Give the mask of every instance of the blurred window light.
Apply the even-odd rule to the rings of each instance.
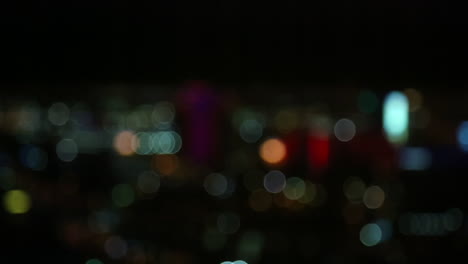
[[[428,149],[420,147],[405,147],[400,150],[400,155],[399,164],[401,169],[415,171],[424,170],[428,169],[431,165],[432,161],[432,157],[431,153]]]
[[[114,140],[113,146],[117,153],[123,156],[129,156],[135,153],[134,152],[132,144],[136,140],[134,139],[135,135],[132,131],[125,130],[120,132],[115,135]]]
[[[177,132],[173,131],[159,131],[161,132],[157,132],[152,135],[152,153],[157,154],[174,154],[180,151],[180,150],[182,146],[182,140],[180,136]]]
[[[398,144],[402,144],[406,143],[408,136],[409,112],[409,103],[407,97],[402,93],[397,91],[393,91],[388,94],[385,99],[383,107],[383,125],[388,139],[391,143]]]

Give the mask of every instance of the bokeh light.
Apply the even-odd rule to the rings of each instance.
[[[258,121],[254,119],[247,119],[242,122],[239,128],[239,132],[240,136],[245,142],[250,143],[254,143],[256,142],[262,137],[263,133],[263,125]]]
[[[345,195],[349,201],[354,202],[361,202],[365,191],[366,191],[366,185],[361,178],[357,177],[350,177],[344,182],[343,186],[343,190]]]
[[[263,142],[261,146],[260,147],[259,153],[262,160],[269,164],[273,165],[282,163],[285,160],[287,152],[285,144],[279,139],[275,138],[271,138]]]
[[[276,170],[272,170],[265,175],[263,183],[264,183],[264,187],[268,192],[273,193],[280,193],[286,186],[286,178],[284,174],[280,171]]]
[[[103,262],[102,262],[98,259],[93,258],[95,259],[90,259],[86,261],[86,264],[103,264]]]
[[[137,183],[138,189],[142,192],[146,194],[153,194],[157,192],[159,190],[160,186],[160,178],[158,174],[153,171],[144,171],[138,176]]]
[[[406,170],[417,171],[424,170],[428,169],[431,165],[432,161],[432,156],[431,152],[427,149],[422,147],[405,147],[400,150],[400,158],[399,162],[400,168]]]
[[[105,242],[104,247],[105,251],[110,258],[115,259],[120,259],[126,255],[127,253],[128,247],[126,241],[121,238],[122,237],[116,236],[110,236]]]
[[[292,177],[287,179],[285,188],[284,188],[283,192],[286,198],[290,199],[291,200],[297,200],[301,198],[305,194],[306,190],[306,185],[304,181],[300,178],[296,177]]]
[[[57,155],[59,159],[65,162],[69,162],[74,160],[77,157],[78,153],[78,147],[77,145],[73,139],[62,139],[57,143],[56,150]]]
[[[383,107],[383,124],[388,140],[393,143],[397,144],[401,144],[405,143],[408,137],[409,113],[409,105],[407,97],[402,93],[397,91],[393,91],[386,96]]]
[[[221,233],[228,234],[232,234],[236,233],[239,229],[240,225],[240,220],[239,215],[233,212],[225,212],[220,214],[219,214],[217,218],[217,225],[218,229]]]
[[[257,262],[260,258],[262,249],[263,249],[265,243],[265,239],[263,235],[259,232],[255,230],[250,230],[244,233],[243,233],[239,241],[237,251],[237,257],[246,261],[253,263]]]
[[[3,198],[4,206],[7,212],[11,213],[12,214],[21,214],[25,213],[29,211],[31,207],[31,199],[29,195],[29,194],[24,191],[20,190],[12,190],[5,193]]]
[[[376,245],[381,242],[382,238],[382,232],[379,226],[379,225],[373,223],[371,224],[367,224],[361,228],[360,235],[360,242],[366,246],[371,247]]]
[[[341,120],[337,121],[334,127],[334,133],[336,137],[339,141],[346,142],[352,140],[356,133],[356,127],[353,121],[348,119],[339,119]]]
[[[298,127],[300,122],[298,113],[296,111],[288,109],[283,109],[285,110],[280,110],[276,115],[274,120],[276,128],[280,133],[286,133],[290,132],[294,130]]]
[[[70,111],[67,105],[61,102],[57,102],[59,103],[55,103],[49,108],[48,113],[48,118],[50,122],[54,125],[59,126],[65,125],[69,119],[70,113]]]
[[[204,183],[204,187],[207,193],[213,196],[221,196],[227,192],[228,188],[228,179],[223,174],[217,173],[212,173],[205,178]]]
[[[378,186],[374,185],[367,188],[365,192],[363,197],[363,201],[366,207],[370,209],[375,209],[380,208],[383,204],[385,200],[385,192]]]
[[[157,128],[161,129],[165,129],[170,128],[173,121],[175,117],[175,109],[172,103],[164,101],[157,104],[156,104],[152,113],[152,117],[153,123]]]
[[[112,195],[112,200],[115,205],[119,207],[126,207],[133,203],[135,198],[135,194],[133,189],[130,185],[126,184],[119,184],[114,186],[111,193]]]
[[[169,176],[174,174],[179,168],[180,162],[178,156],[171,154],[165,154],[161,155],[154,155],[152,159],[152,164],[153,168],[164,176]]]
[[[457,140],[460,147],[463,151],[468,152],[468,121],[463,121],[459,126],[457,132]]]
[[[123,156],[128,156],[133,154],[134,152],[133,144],[135,135],[132,131],[122,131],[118,133],[117,133],[114,138],[114,142],[113,146],[117,153]]]
[[[132,145],[132,150],[135,152],[140,155],[145,155],[150,154],[152,153],[153,145],[153,136],[151,133],[143,132],[138,132],[134,138],[133,136]]]
[[[173,131],[159,131],[161,132],[157,132],[152,135],[152,153],[159,154],[173,154],[178,153],[182,146],[182,140],[180,136],[177,132]]]
[[[46,152],[40,148],[36,146],[32,145],[25,145],[21,147],[20,152],[20,159],[23,165],[24,166],[33,170],[43,170],[47,167],[48,161],[48,156]]]
[[[423,97],[421,93],[417,90],[413,88],[409,88],[409,89],[404,90],[404,93],[408,99],[409,103],[410,111],[413,112],[417,111],[418,110],[422,107],[423,101]]]

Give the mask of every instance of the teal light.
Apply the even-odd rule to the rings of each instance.
[[[402,93],[397,91],[393,91],[386,96],[383,107],[383,124],[385,132],[389,141],[396,144],[402,144],[406,142],[408,135],[409,111],[409,103],[407,97]]]

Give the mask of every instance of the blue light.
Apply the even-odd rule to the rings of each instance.
[[[400,169],[416,171],[428,169],[431,165],[432,161],[432,157],[431,153],[427,149],[420,147],[408,147],[402,149],[400,153]]]
[[[402,93],[397,91],[393,91],[386,96],[383,107],[383,123],[384,129],[388,138],[390,142],[399,144],[406,142],[408,135],[409,111],[409,103],[407,97]]]
[[[468,121],[465,121],[460,124],[460,125],[457,132],[457,139],[460,147],[463,151],[468,152]]]

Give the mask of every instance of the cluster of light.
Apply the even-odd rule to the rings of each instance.
[[[445,213],[407,213],[399,217],[399,231],[406,235],[431,236],[441,236],[445,235],[450,232],[456,231],[462,226],[464,218],[464,214],[459,208],[448,209]]]
[[[421,147],[405,147],[400,150],[400,157],[399,164],[401,169],[415,171],[424,170],[428,169],[431,165],[432,161],[432,156],[430,151],[425,148]]]
[[[153,194],[157,192],[159,190],[160,186],[160,178],[158,174],[153,171],[143,171],[138,177],[137,182],[137,186],[140,191],[146,194]]]
[[[286,197],[287,198],[291,200],[298,200],[305,195],[306,191],[306,186],[305,182],[301,178],[295,177],[291,177],[286,181],[286,185],[283,191],[283,192]]]
[[[253,210],[258,212],[262,212],[266,211],[271,208],[273,199],[271,194],[262,189],[259,189],[252,192],[249,197],[249,205]]]
[[[158,154],[175,154],[181,149],[182,145],[182,141],[180,136],[177,132],[173,131],[161,131],[154,133],[144,132],[140,132],[135,135],[132,139],[131,145],[132,151],[137,153],[141,155]]]
[[[376,111],[378,107],[378,99],[374,92],[373,92],[369,90],[363,90],[358,96],[358,107],[361,112],[366,113],[372,113]]]
[[[105,251],[110,258],[115,259],[120,259],[124,257],[127,253],[128,246],[125,240],[118,236],[110,236],[105,242],[104,247]]]
[[[217,225],[218,229],[221,233],[228,234],[233,234],[237,232],[240,226],[240,220],[239,216],[235,213],[231,212],[226,212],[219,214],[217,218]]]
[[[111,194],[113,202],[116,206],[121,207],[126,207],[133,203],[135,198],[135,194],[133,189],[130,185],[126,184],[118,184],[113,187]]]
[[[48,156],[46,152],[40,148],[33,145],[25,145],[21,147],[20,152],[20,159],[24,167],[26,167],[35,170],[42,170],[46,168],[47,166],[48,160]]]
[[[280,171],[276,170],[272,170],[265,175],[263,183],[264,183],[264,187],[268,192],[273,193],[279,193],[285,189],[286,185],[286,178],[284,174]]]
[[[54,125],[58,126],[62,126],[66,124],[68,122],[70,114],[70,111],[67,105],[61,102],[57,102],[59,103],[55,103],[49,108],[48,113],[48,118],[50,122]]]
[[[368,187],[364,193],[363,200],[363,202],[367,208],[372,209],[376,209],[380,208],[383,204],[385,200],[385,192],[378,186],[375,185],[373,186]]]
[[[78,153],[78,147],[76,143],[73,139],[62,139],[57,143],[56,148],[56,152],[59,159],[65,162],[69,162],[74,160],[77,157]]]
[[[459,126],[457,132],[457,140],[460,147],[463,151],[468,152],[468,121],[463,121]]]
[[[29,211],[31,206],[31,200],[29,195],[25,191],[19,190],[10,190],[4,194],[3,201],[6,211],[12,214],[21,214],[25,213]]]
[[[334,127],[334,133],[336,137],[339,141],[346,142],[352,140],[356,133],[356,127],[353,121],[348,119],[341,119],[336,122],[336,123]]]
[[[7,167],[0,167],[0,188],[7,191],[13,189],[16,183],[16,179],[14,171],[11,168]]]
[[[360,231],[360,242],[366,246],[371,247],[376,245],[381,242],[382,238],[382,231],[379,225],[378,225],[374,223],[370,223],[372,224],[367,224],[362,227]]]
[[[362,201],[362,198],[366,189],[366,185],[361,178],[357,177],[350,177],[344,182],[343,186],[343,190],[345,195],[349,201],[354,202],[358,202]]]
[[[396,144],[401,144],[405,143],[408,137],[409,111],[409,105],[407,97],[402,93],[397,91],[393,91],[386,96],[383,107],[383,126],[389,141]]]
[[[263,161],[269,164],[275,165],[281,163],[285,160],[287,152],[285,144],[279,139],[275,138],[271,138],[263,142],[259,150],[259,154]]]
[[[391,220],[385,218],[381,218],[374,222],[380,227],[382,234],[381,242],[383,242],[387,241],[391,239],[393,235],[393,224]]]

